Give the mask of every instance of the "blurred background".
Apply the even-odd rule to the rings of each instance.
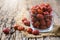
[[[55,10],[60,17],[60,13],[59,12],[60,12],[60,0],[0,0],[0,15],[2,13],[2,16],[3,14],[8,14],[6,13],[8,11],[8,13],[12,14],[11,13],[14,13],[17,10],[17,11],[20,11],[22,8],[25,8],[26,9],[27,7],[30,8],[32,6],[37,4],[40,4],[45,2],[45,3],[47,2],[50,3],[53,8],[53,10]],[[2,12],[3,12],[3,13]]]

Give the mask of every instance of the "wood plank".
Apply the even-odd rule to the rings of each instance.
[[[59,4],[58,3],[60,2],[57,3],[58,0],[48,0],[48,3],[50,3],[53,9],[53,11],[55,11],[60,18],[59,9]]]
[[[55,0],[56,2],[56,3],[58,10],[57,12],[60,19],[60,12],[59,14],[60,10],[60,0]]]
[[[29,0],[29,1],[28,0],[14,0],[12,1],[12,0],[6,0],[4,1],[4,0],[0,0],[0,20],[3,15],[4,19],[3,20],[6,20],[6,18],[8,18],[8,20],[6,24],[6,26],[10,28],[11,24],[10,24],[11,20],[14,17],[17,15],[17,13],[20,13],[21,9],[24,8],[24,9],[27,9],[27,5],[30,8],[32,6],[37,4],[40,4],[40,3],[47,2],[48,1],[52,5],[53,8],[58,14],[60,16],[59,11],[60,11],[59,7],[60,8],[60,5],[59,4],[60,4],[60,0]],[[17,34],[16,34],[16,39],[15,39],[15,33],[12,35],[12,37],[10,38],[10,40],[23,40],[21,39],[23,37],[23,34],[20,33],[18,32],[16,32]],[[37,38],[37,40],[59,40],[60,39],[60,37],[47,37],[45,39],[42,37],[42,38]],[[1,40],[8,40],[8,38],[7,37],[9,37],[9,35],[8,36],[5,36],[5,34],[4,33],[2,34],[2,39],[1,36],[0,36]],[[2,22],[2,25],[0,26],[0,29],[1,29],[0,31],[0,35],[1,35],[2,32],[2,30],[4,27],[3,26],[4,25],[4,22]],[[29,39],[29,40],[36,40],[34,37],[33,39]],[[24,6],[23,6],[24,5]],[[28,39],[27,40],[28,40]]]
[[[51,40],[50,37],[45,37],[44,40]]]
[[[50,40],[60,40],[60,37],[50,37]]]
[[[37,40],[44,40],[43,36],[42,38],[37,38]]]

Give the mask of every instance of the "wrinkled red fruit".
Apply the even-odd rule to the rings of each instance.
[[[42,10],[41,9],[37,9],[37,12],[42,14]]]
[[[34,30],[33,29],[32,34],[37,35],[39,35],[39,31],[38,30]]]
[[[37,14],[37,18],[40,19],[44,19],[44,16],[41,14]]]
[[[39,28],[40,24],[37,20],[33,25],[34,27]]]
[[[35,9],[36,7],[38,10],[39,6],[40,5],[35,5]]]
[[[44,12],[48,11],[47,10],[47,7],[43,6],[41,7],[43,7],[42,10]]]
[[[31,19],[32,22],[36,22],[37,19],[33,17]]]
[[[36,10],[35,6],[31,8],[31,13],[33,13],[33,15],[36,11]]]
[[[6,35],[9,34],[10,29],[8,28],[4,28],[3,31]]]
[[[45,3],[45,6],[47,7],[51,6],[47,3]]]
[[[46,18],[45,20],[46,22],[50,21],[50,19]]]
[[[46,19],[52,20],[52,15],[46,15],[45,18]]]
[[[41,28],[39,29],[44,29],[49,28],[47,26],[43,25],[39,27]]]
[[[41,26],[42,25],[46,25],[46,23],[44,19],[40,21]]]
[[[52,19],[52,15],[49,15],[48,17],[51,21]]]
[[[44,2],[43,4],[39,5],[41,6],[45,6]]]
[[[49,22],[46,22],[47,27],[50,27],[51,23],[51,21],[47,21]]]
[[[31,34],[33,30],[31,29],[33,28],[27,28],[27,32]]]
[[[37,10],[32,10],[33,15],[36,11]]]
[[[27,18],[23,18],[22,21],[23,23],[26,19],[27,21]]]
[[[49,13],[47,12],[42,13],[45,15],[49,15]]]
[[[34,6],[32,6],[31,10],[37,8]]]
[[[30,21],[27,20],[27,18],[23,18],[25,19],[22,19],[22,21],[26,26],[30,26]]]
[[[23,22],[26,26],[30,26],[30,21],[26,20]]]
[[[16,24],[12,27],[16,30],[17,30],[19,26],[19,25]]]
[[[19,31],[23,31],[25,28],[23,26],[19,26],[18,29]]]
[[[51,15],[52,9],[52,8],[50,6],[46,9],[49,9],[47,10]]]

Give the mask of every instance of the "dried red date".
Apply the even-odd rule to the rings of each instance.
[[[48,28],[49,27],[46,27],[51,25],[52,18],[52,14],[51,16],[52,9],[50,5],[51,4],[46,3],[44,4],[39,5],[41,4],[37,5],[36,5],[31,8],[32,10],[31,9],[32,15],[31,13],[32,17],[31,15],[32,19],[31,17],[32,20],[32,23],[34,27],[44,29]],[[38,22],[37,23],[37,21],[38,21]]]
[[[32,33],[34,35],[39,35],[39,31],[37,30],[33,30]]]
[[[8,28],[4,28],[3,31],[6,35],[9,34],[10,29]]]
[[[31,29],[33,28],[27,28],[26,31],[31,34],[33,30]]]
[[[23,31],[25,28],[23,26],[19,26],[18,29],[19,31]]]

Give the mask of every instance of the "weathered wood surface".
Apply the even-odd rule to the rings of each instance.
[[[59,3],[60,5],[60,0],[0,0],[0,40],[60,40],[60,37],[49,37],[35,38],[28,38],[24,37],[24,35],[20,32],[16,31],[13,35],[9,35],[6,36],[2,31],[2,29],[5,27],[9,27],[10,29],[12,25],[13,27],[12,23],[13,25],[15,23],[14,18],[18,13],[20,13],[22,8],[28,9],[29,8],[33,5],[39,4],[45,2],[49,2],[52,6],[54,10],[57,14],[59,17],[60,19],[60,12],[59,14],[60,10],[60,8],[59,10],[60,6]],[[11,38],[9,37],[11,36]],[[13,30],[14,29],[12,29],[12,30]]]

